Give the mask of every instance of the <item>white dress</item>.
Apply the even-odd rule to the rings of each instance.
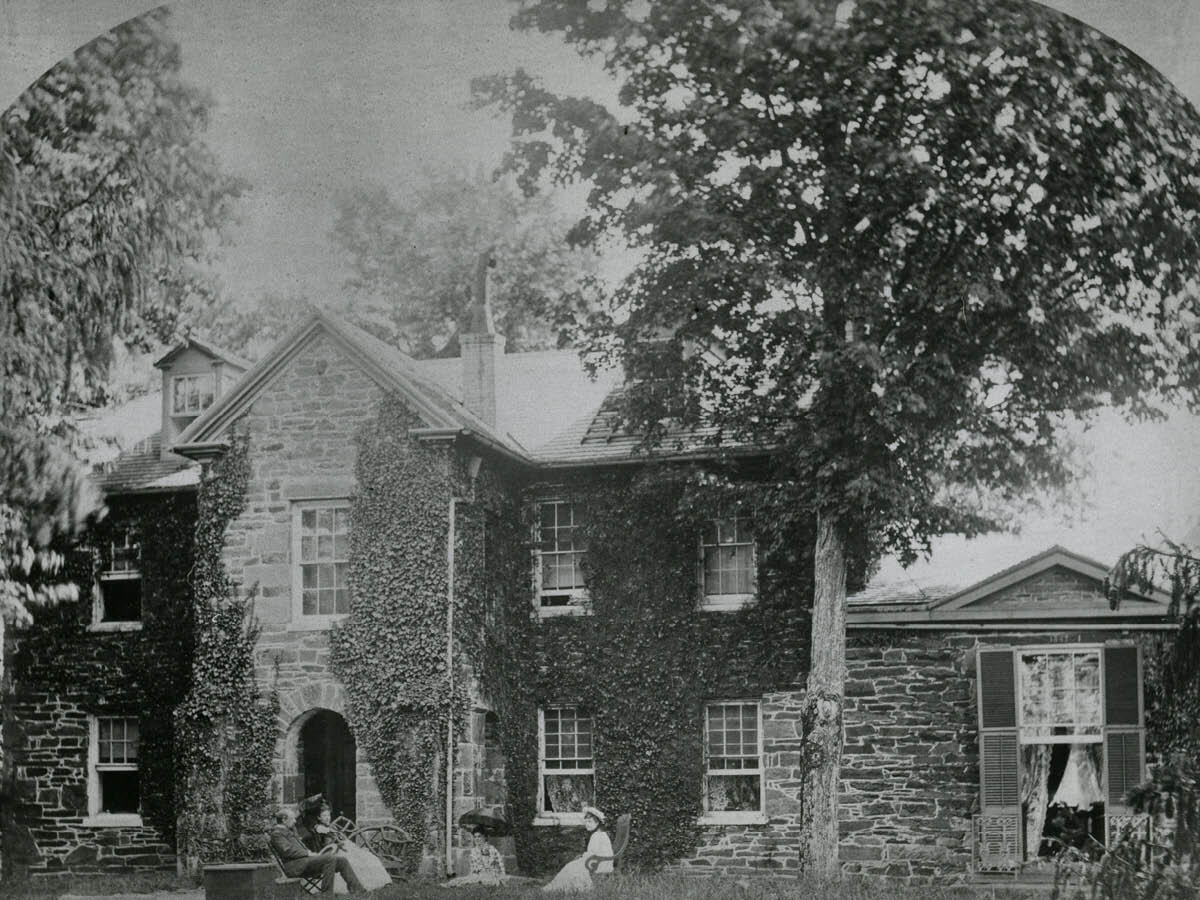
[[[392,879],[380,860],[373,853],[346,840],[337,842],[337,854],[345,857],[365,890],[371,891],[392,883]],[[341,874],[336,874],[333,893],[342,894],[348,893],[348,888]],[[322,823],[313,827],[314,832],[329,840],[332,832],[330,828]]]
[[[613,856],[611,840],[605,831],[597,829],[590,835],[586,851],[582,856],[567,863],[559,872],[552,881],[543,887],[543,891],[585,892],[593,889],[592,877],[587,867],[587,860],[593,856]],[[602,861],[597,866],[597,874],[611,873],[613,869],[612,861]]]

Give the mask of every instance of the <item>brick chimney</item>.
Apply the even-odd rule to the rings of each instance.
[[[495,331],[488,289],[489,271],[495,264],[493,249],[489,248],[481,254],[476,267],[471,303],[459,324],[459,336],[463,398],[466,407],[490,425],[496,425],[496,376],[498,361],[504,352],[505,339]]]

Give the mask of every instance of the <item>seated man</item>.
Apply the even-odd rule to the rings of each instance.
[[[294,828],[297,816],[296,810],[286,806],[276,814],[276,824],[269,832],[270,844],[288,877],[321,876],[320,888],[324,892],[330,892],[333,886],[335,874],[341,874],[350,892],[361,892],[363,887],[346,858],[334,853],[319,854],[309,851],[300,840]]]

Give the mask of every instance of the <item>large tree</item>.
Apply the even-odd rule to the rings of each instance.
[[[167,13],[160,9],[128,22],[95,39],[49,70],[0,117],[0,616],[25,619],[28,603],[63,596],[70,589],[47,580],[58,560],[46,550],[56,536],[71,536],[100,502],[67,449],[68,414],[103,401],[113,349],[120,342],[137,349],[172,336],[180,307],[209,290],[203,271],[212,233],[221,226],[241,185],[223,174],[201,138],[210,101],[179,79],[180,50],[167,31]]]
[[[470,287],[479,255],[492,246],[497,263],[492,276],[492,295],[497,328],[507,339],[509,351],[551,348],[596,306],[590,280],[596,269],[595,253],[569,247],[564,239],[571,222],[544,197],[526,197],[507,179],[494,179],[479,173],[472,175],[430,172],[426,180],[396,199],[385,188],[365,188],[341,198],[332,237],[351,266],[346,312],[367,329],[419,356],[428,356],[448,340],[470,301]]]
[[[818,522],[808,690],[805,869],[837,873],[837,783],[842,739],[847,545],[859,536],[911,560],[936,534],[991,525],[981,498],[1019,498],[1068,483],[1073,468],[1059,441],[1065,423],[1111,405],[1133,416],[1153,416],[1167,401],[1194,401],[1200,382],[1196,280],[1200,258],[1200,122],[1194,109],[1148,64],[1083,24],[1026,0],[678,0],[526,0],[513,18],[514,28],[557,32],[620,80],[620,109],[550,93],[526,71],[476,81],[477,101],[512,110],[514,139],[507,163],[529,189],[564,180],[589,184],[589,209],[572,233],[585,246],[620,234],[643,259],[615,293],[612,308],[593,320],[593,345],[618,357],[634,381],[625,414],[653,440],[668,422],[712,419],[724,440],[752,440],[776,445],[780,479]]]

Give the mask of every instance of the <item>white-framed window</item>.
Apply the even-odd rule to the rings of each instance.
[[[1011,646],[979,644],[976,650],[977,705],[980,764],[979,812],[974,818],[975,833],[986,835],[986,844],[978,844],[974,863],[980,871],[1019,871],[1025,863],[1036,864],[1046,848],[1043,840],[1056,809],[1085,818],[1089,832],[1101,845],[1140,814],[1130,805],[1129,792],[1143,781],[1146,773],[1143,668],[1141,649],[1134,643],[1118,641],[1101,644],[1066,644]]]
[[[140,535],[134,525],[115,528],[107,546],[101,550],[104,567],[97,578],[92,624],[93,630],[126,630],[140,628],[143,612],[142,606],[143,594]]]
[[[1102,740],[1103,716],[1103,694],[1101,682],[1101,647],[1068,647],[1058,649],[1022,649],[1017,651],[1018,707],[1018,735],[1021,744],[1098,743]]]
[[[142,824],[140,813],[139,720],[133,716],[91,716],[89,723],[89,780],[88,785],[89,817],[84,824],[111,826],[137,826]]]
[[[733,515],[711,520],[701,537],[702,607],[706,609],[736,609],[753,600],[756,594],[756,560],[755,543],[750,519],[744,516]]]
[[[761,707],[757,701],[746,700],[711,701],[705,705],[705,753],[704,820],[716,823],[755,823],[765,821],[763,784]]]
[[[213,403],[215,395],[214,388],[215,383],[213,374],[209,373],[179,375],[172,378],[171,408],[173,416],[196,416]]]
[[[595,804],[594,719],[575,706],[562,705],[539,708],[539,767],[538,822],[542,824],[582,824],[583,806]]]
[[[561,614],[576,614],[587,611],[587,597],[582,566],[585,552],[581,529],[585,522],[585,510],[582,502],[568,499],[550,499],[537,502],[534,530],[534,564],[539,613],[543,616]]]
[[[292,533],[293,585],[293,623],[305,627],[323,628],[350,612],[349,560],[351,517],[349,501],[345,499],[308,501],[293,505]]]

